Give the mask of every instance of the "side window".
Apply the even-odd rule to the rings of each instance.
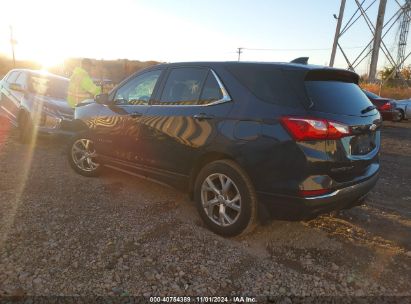
[[[206,80],[200,97],[199,104],[207,104],[212,102],[217,101],[223,98],[223,94],[219,85],[213,74],[214,73],[209,72]]]
[[[117,90],[114,97],[116,104],[125,105],[147,105],[153,93],[156,84],[161,74],[162,70],[156,70],[154,71],[147,72],[129,80],[129,81]]]
[[[18,77],[20,73],[16,71],[13,72],[9,75],[7,79],[7,83],[15,83],[17,78]]]
[[[25,72],[21,72],[17,78],[15,82],[19,84],[20,84],[23,89],[27,89],[27,74]]]
[[[254,95],[262,101],[279,105],[294,107],[299,107],[301,106],[299,94],[300,87],[294,87],[295,83],[299,83],[299,76],[289,71],[285,71],[281,68],[274,67],[270,65],[251,64],[245,63],[240,65],[230,63],[225,66],[231,74]]]
[[[201,91],[201,87],[207,75],[207,69],[201,68],[175,68],[170,72],[161,97],[160,99],[160,103],[171,104],[182,104],[184,105],[197,104],[200,96]]]

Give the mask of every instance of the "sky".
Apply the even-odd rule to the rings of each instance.
[[[237,60],[237,47],[245,48],[240,59],[246,61],[289,61],[297,57],[310,56],[310,63],[325,65],[329,63],[336,22],[332,14],[338,15],[340,0],[295,0],[291,1],[277,0],[146,0],[85,1],[81,0],[14,0],[2,2],[2,16],[0,20],[0,53],[10,56],[11,52],[9,28],[12,24],[14,37],[17,42],[15,49],[16,58],[37,60],[45,66],[61,62],[67,57],[87,57],[101,59],[112,59],[125,58],[133,60],[154,60],[164,62],[217,60],[215,61]],[[353,60],[371,39],[371,33],[362,19],[341,37],[341,45],[345,48],[349,58]],[[388,48],[396,55],[395,38],[398,34],[398,26],[396,24],[384,40]],[[356,10],[355,0],[347,0],[343,25]],[[396,12],[399,7],[395,0],[387,0],[386,21]],[[342,54],[338,51],[335,66],[343,68],[347,67]],[[370,19],[375,22],[378,5],[378,0],[369,11]],[[356,71],[361,74],[367,71],[367,60]],[[381,53],[379,67],[389,64]],[[374,0],[365,0],[365,5],[369,4]],[[273,50],[249,50],[251,49],[275,49]],[[397,0],[401,4],[405,0]]]

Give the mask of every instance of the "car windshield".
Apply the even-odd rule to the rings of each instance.
[[[29,87],[30,91],[37,94],[54,98],[59,99],[67,99],[67,92],[69,83],[68,79],[61,78],[48,76],[36,75],[31,75],[29,83]]]

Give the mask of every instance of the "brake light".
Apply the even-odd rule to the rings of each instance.
[[[324,119],[310,118],[296,117],[281,117],[281,121],[284,126],[294,138],[299,141],[311,140],[332,139],[338,139],[347,136],[351,134],[349,126],[339,123],[331,121]]]
[[[384,111],[388,111],[392,109],[392,106],[390,102],[388,102],[384,104],[380,107],[380,110]]]

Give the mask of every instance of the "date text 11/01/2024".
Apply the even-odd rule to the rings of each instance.
[[[224,297],[213,297],[201,296],[191,297],[187,296],[181,297],[169,296],[164,297],[150,297],[150,302],[153,303],[191,303],[189,302],[198,303],[256,303],[258,300],[254,297],[242,296]]]

